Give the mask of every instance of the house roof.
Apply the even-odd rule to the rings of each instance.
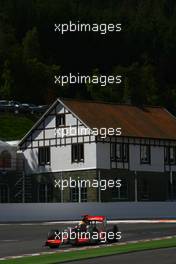
[[[149,106],[141,107],[123,104],[116,104],[100,102],[91,101],[87,101],[71,99],[59,99],[59,97],[35,124],[23,138],[19,143],[19,146],[22,146],[24,142],[27,138],[33,131],[47,116],[59,103],[63,104],[68,110],[89,128],[122,128],[122,136],[145,138],[161,139],[176,140],[176,118],[164,108],[160,107],[153,107]]]
[[[142,108],[135,106],[129,105],[115,104],[90,101],[68,100],[63,100],[64,104],[74,113],[82,120],[86,123],[88,127],[93,128],[115,128],[122,127],[122,136],[137,137],[148,138],[165,139],[169,139],[176,140],[176,118],[164,108],[160,107],[151,107],[147,106]]]

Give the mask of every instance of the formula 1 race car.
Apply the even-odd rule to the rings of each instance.
[[[58,231],[60,230],[51,230],[48,235],[47,241],[46,241],[45,245],[51,247],[49,248],[54,248],[58,247],[62,244],[71,244],[72,246],[76,246],[86,244],[87,244],[110,243],[119,241],[120,238],[121,240],[121,232],[119,232],[118,227],[115,225],[112,227],[108,229],[107,226],[107,221],[105,216],[96,216],[84,215],[80,223],[76,226],[72,228],[73,227],[68,227],[61,232]]]

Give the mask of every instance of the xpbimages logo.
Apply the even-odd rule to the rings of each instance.
[[[79,176],[76,180],[71,177],[67,178],[69,179],[62,179],[57,180],[55,179],[54,183],[55,183],[54,187],[63,190],[67,188],[77,188],[75,187],[82,188],[100,188],[100,190],[104,191],[108,189],[109,188],[111,189],[118,188],[116,189],[121,188],[121,179],[107,179],[109,180],[103,179],[100,180],[96,179],[80,179]]]
[[[120,136],[122,133],[122,128],[118,127],[119,128],[104,128],[106,127],[98,128],[92,128],[92,129],[85,127],[77,127],[69,126],[65,128],[56,128],[55,131],[55,136],[63,138],[69,136],[74,136],[78,135],[83,136],[100,136],[101,138],[105,138],[108,136]]]
[[[66,231],[62,232],[55,232],[55,238],[53,239],[57,240],[57,239],[62,241],[63,242],[69,239],[71,243],[71,241],[77,239],[92,241],[92,240],[96,241],[98,240],[102,242],[102,243],[111,242],[115,240],[116,241],[120,240],[122,237],[122,233],[118,231],[118,232],[115,233],[111,231],[107,232],[103,231],[99,233],[100,232],[95,231],[91,232],[87,231],[82,231],[78,232],[78,231],[76,232],[72,230],[69,231],[71,232]]]
[[[55,75],[54,78],[54,83],[63,86],[67,84],[98,84],[103,87],[109,84],[109,85],[116,84],[120,84],[122,81],[122,76],[120,75],[108,75],[110,76],[102,75],[91,75],[93,76],[87,75],[80,75],[80,73],[74,74],[70,73],[67,75]]]
[[[96,32],[102,34],[100,35],[105,35],[108,33],[116,32],[120,32],[122,29],[122,24],[120,23],[116,24],[112,23],[106,24],[108,23],[99,23],[101,24],[95,23],[80,23],[80,21],[78,21],[75,23],[71,21],[67,22],[69,23],[54,24],[54,31],[62,35],[63,35],[67,32]]]

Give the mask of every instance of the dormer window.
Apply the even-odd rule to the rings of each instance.
[[[58,114],[56,117],[56,128],[63,126],[65,126],[65,114]]]

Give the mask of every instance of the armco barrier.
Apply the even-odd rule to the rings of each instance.
[[[79,219],[81,215],[85,214],[102,215],[106,215],[110,219],[148,219],[171,218],[176,218],[176,202],[119,202],[117,203],[43,203],[13,204],[0,204],[0,222],[31,221],[46,221],[69,220],[75,220]]]

